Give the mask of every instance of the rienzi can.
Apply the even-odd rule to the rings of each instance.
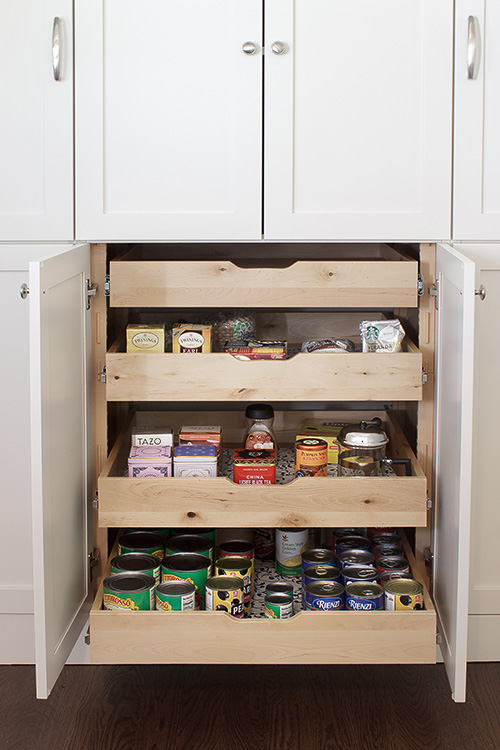
[[[384,590],[382,586],[377,583],[363,582],[352,582],[347,584],[345,592],[345,603],[346,609],[357,611],[365,611],[380,610],[384,609]]]
[[[186,611],[195,609],[195,585],[187,581],[182,581],[178,580],[160,583],[156,589],[156,609],[160,611]]]
[[[164,556],[165,538],[156,532],[142,531],[135,531],[123,535],[119,540],[118,550],[119,554],[124,554],[132,552],[139,552],[153,555],[157,557],[161,560]]]
[[[398,545],[383,543],[376,545],[372,547],[372,553],[376,561],[382,557],[389,557],[387,556],[404,558],[405,556],[404,551],[402,547]]]
[[[394,571],[387,571],[379,575],[379,581],[380,585],[385,586],[386,583],[391,580],[406,579],[413,579],[411,573]]]
[[[284,593],[271,593],[266,593],[264,601],[264,612],[266,617],[276,619],[288,619],[292,617],[294,613],[293,608],[293,598]]]
[[[148,575],[152,575],[155,579],[156,584],[160,582],[161,564],[160,559],[156,556],[143,553],[128,553],[115,556],[111,561],[111,574],[128,573],[143,573]]]
[[[276,581],[267,583],[265,590],[265,594],[284,594],[288,596],[293,599],[294,593],[294,589],[292,583],[284,581]]]
[[[401,546],[402,541],[401,537],[398,533],[394,531],[390,532],[386,531],[378,530],[375,534],[371,536],[371,541],[373,546],[381,544],[393,544]]]
[[[346,567],[353,566],[373,566],[374,562],[374,555],[370,552],[363,550],[348,550],[338,555],[337,562],[338,566],[341,570]]]
[[[389,556],[387,557],[382,557],[375,561],[375,565],[380,574],[386,572],[392,571],[403,572],[410,572],[410,568],[408,560],[400,557]]]
[[[217,560],[215,566],[215,572],[216,576],[229,576],[242,578],[243,584],[243,599],[245,616],[249,617],[251,613],[252,595],[252,584],[253,572],[252,561],[247,558],[241,557],[224,557]]]
[[[301,562],[301,554],[307,549],[309,534],[307,528],[303,529],[292,529],[276,529],[276,569],[278,574],[286,576],[297,576],[301,574],[302,567]]]
[[[395,527],[369,527],[366,529],[367,537],[371,539],[372,543],[376,544],[387,540],[381,538],[381,542],[376,541],[377,536],[389,536],[392,534],[397,534]],[[400,541],[399,535],[397,535],[399,538]]]
[[[213,565],[213,546],[211,541],[207,538],[200,535],[192,534],[186,534],[172,537],[167,541],[165,547],[165,555],[171,555],[179,553],[192,553],[201,554],[209,558]]]
[[[309,567],[304,570],[302,575],[303,585],[303,589],[308,584],[314,581],[318,581],[341,582],[341,571],[335,566],[314,565]]]
[[[194,529],[186,528],[178,528],[176,529],[171,529],[170,536],[173,537],[177,537],[183,535],[195,535],[204,537],[210,540],[215,547],[215,542],[216,532],[215,528],[192,528]]]
[[[351,582],[376,582],[379,574],[377,568],[370,566],[350,566],[344,568],[342,571],[342,581],[344,586]]]
[[[148,610],[154,610],[155,606],[155,599],[154,595],[155,585],[155,580],[153,576],[142,574],[117,573],[113,574],[104,579],[103,586],[103,608],[109,610],[125,610],[129,611]]]
[[[162,582],[177,580],[186,580],[193,584],[196,588],[195,601],[199,609],[204,609],[205,601],[205,586],[211,567],[210,559],[200,554],[184,553],[178,553],[174,555],[166,556],[162,561],[162,570],[161,574]]]
[[[346,536],[336,540],[336,553],[338,557],[342,552],[354,550],[368,551],[370,547],[370,543],[367,538],[360,536]]]
[[[337,552],[336,547],[338,541],[343,538],[353,536],[359,538],[359,537],[364,538],[364,533],[362,529],[358,528],[346,528],[334,528],[332,531],[332,548],[334,552]]]
[[[331,550],[320,548],[310,549],[305,550],[301,555],[302,567],[302,572],[307,568],[316,565],[331,566],[335,566],[335,554]]]
[[[228,612],[232,617],[244,618],[243,589],[243,579],[239,577],[229,576],[213,576],[206,581],[206,609],[214,611],[223,611]]]
[[[344,588],[339,582],[331,582],[313,581],[306,586],[305,591],[305,609],[309,610],[324,611],[335,611],[344,609]]]
[[[385,605],[385,610],[420,610],[424,609],[423,598],[423,586],[420,582],[410,579],[389,580],[384,587]]]

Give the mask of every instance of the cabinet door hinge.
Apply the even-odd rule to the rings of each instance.
[[[86,278],[86,309],[88,310],[90,309],[91,297],[96,296],[98,288],[98,284],[92,284],[90,280]]]
[[[424,296],[425,292],[424,283],[424,278],[422,274],[418,274],[417,279],[417,294],[419,297]]]
[[[428,381],[428,376],[426,372],[425,367],[422,367],[422,384],[425,385]]]
[[[442,637],[440,631],[436,632],[436,644],[440,645],[442,642]]]
[[[434,555],[429,546],[424,549],[424,560],[426,565],[431,568],[431,572],[432,571],[434,559]]]
[[[432,501],[430,497],[429,491],[427,489],[427,497],[426,506],[429,511],[432,507]]]
[[[434,298],[435,302],[435,305],[436,309],[439,309],[439,283],[437,280],[436,283],[430,286],[428,290],[429,296]]]
[[[104,296],[109,298],[110,294],[110,275],[105,275],[104,278]]]
[[[100,372],[98,374],[98,381],[102,383],[106,384],[106,366],[104,366]]]
[[[89,578],[89,582],[92,582],[93,576],[93,568],[98,564],[99,558],[99,551],[94,548],[88,555]]]
[[[84,637],[84,641],[86,645],[90,645],[90,627],[89,627]]]
[[[98,491],[96,488],[93,502],[93,508],[94,510],[98,510],[99,505],[98,498]]]

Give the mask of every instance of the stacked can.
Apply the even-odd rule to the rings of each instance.
[[[240,578],[243,582],[243,600],[245,617],[249,617],[251,613],[252,597],[252,582],[253,570],[252,561],[244,557],[229,556],[217,559],[215,569],[216,576],[235,577]]]
[[[189,553],[184,552],[164,557],[162,561],[162,570],[161,574],[162,582],[166,582],[178,580],[188,581],[194,585],[196,590],[195,597],[195,601],[198,609],[204,609],[205,605],[205,587],[211,568],[211,562],[209,558],[201,554]]]

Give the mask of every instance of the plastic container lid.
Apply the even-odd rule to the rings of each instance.
[[[270,419],[274,418],[274,410],[272,406],[267,404],[252,404],[246,407],[245,416],[249,419],[255,420]]]

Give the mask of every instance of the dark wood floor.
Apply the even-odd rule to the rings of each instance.
[[[453,704],[443,666],[320,667],[193,667],[144,666],[138,667],[66,666],[48,701],[37,701],[34,696],[34,668],[25,666],[0,666],[0,748],[8,750],[223,750],[476,750],[500,750],[500,664],[469,664],[469,687],[467,704]]]

